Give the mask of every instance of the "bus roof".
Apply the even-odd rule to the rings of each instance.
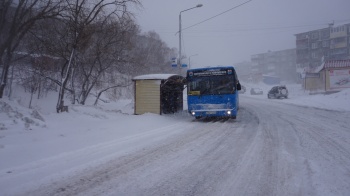
[[[217,67],[212,67],[198,68],[188,69],[187,72],[189,71],[204,70],[209,70],[222,69],[220,70],[225,69],[223,70],[228,69],[234,69],[234,67],[232,66],[215,66]]]
[[[133,80],[159,80],[168,79],[173,76],[178,76],[175,74],[148,74],[146,75],[142,75],[134,77]]]

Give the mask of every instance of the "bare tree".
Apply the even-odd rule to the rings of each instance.
[[[74,4],[68,4],[69,9],[65,18],[65,20],[69,22],[69,26],[74,36],[72,41],[71,54],[66,70],[66,74],[62,78],[62,86],[60,87],[59,98],[56,108],[58,112],[62,104],[64,93],[65,86],[68,80],[68,77],[73,66],[72,60],[77,56],[78,52],[81,53],[87,48],[89,48],[86,44],[91,42],[93,38],[94,32],[93,26],[102,20],[109,21],[104,19],[114,16],[123,18],[129,14],[130,14],[127,10],[127,5],[130,3],[140,3],[136,0],[131,0],[107,1],[105,0],[93,1],[94,4],[92,4],[87,1],[82,0],[77,2]],[[107,69],[104,65],[102,55],[104,54],[97,50],[98,51],[96,57],[93,61],[93,64],[97,64],[99,66],[92,82],[91,85],[85,85],[83,89],[82,99],[81,103],[85,103],[87,95],[97,80],[100,74]],[[106,48],[104,47],[110,43],[106,43],[100,46],[102,48]],[[77,65],[78,61],[74,61],[76,67]],[[92,73],[92,69],[87,73]]]
[[[92,89],[96,90],[98,99],[101,94],[108,91],[111,95],[114,92],[119,94],[121,89],[125,89],[130,88],[130,82],[124,78],[117,78],[124,74],[131,76],[139,74],[150,73],[171,73],[173,72],[170,62],[171,57],[176,56],[176,50],[168,48],[156,32],[151,32],[141,35],[139,29],[132,19],[131,14],[127,8],[130,3],[140,5],[139,1],[135,0],[120,1],[98,0],[83,0],[71,1],[65,0],[61,7],[60,14],[45,20],[38,20],[28,32],[31,37],[25,42],[21,43],[25,48],[29,54],[35,54],[43,56],[48,56],[56,61],[52,66],[46,66],[42,69],[32,69],[33,73],[37,74],[57,85],[59,89],[59,95],[55,111],[60,112],[63,105],[63,100],[68,89],[68,95],[72,95],[72,101],[78,100],[79,104],[85,104],[86,100],[91,93]],[[43,87],[41,82],[37,81],[39,86],[37,87],[38,97]],[[28,80],[32,76],[28,75]]]
[[[32,105],[33,95],[39,90],[41,81],[42,78],[40,76],[30,73],[32,72],[31,70],[21,69],[18,75],[20,76],[19,81],[19,82],[24,88],[26,92],[27,90],[30,94],[29,108],[32,108],[31,103]]]
[[[48,18],[56,17],[60,12],[62,8],[61,3],[62,0],[22,0],[18,1],[12,0],[2,0],[0,3],[0,65],[2,65],[2,68],[0,80],[0,98],[2,98],[7,81],[10,66],[13,56],[14,52],[17,48],[21,42],[23,38],[33,26],[37,21]]]
[[[140,36],[136,37],[133,41],[134,43],[134,47],[131,53],[133,57],[133,61],[134,65],[132,66],[138,66],[137,71],[132,73],[133,75],[137,74],[158,73],[170,73],[174,72],[171,66],[171,57],[177,56],[175,50],[169,49],[167,45],[162,41],[157,33],[152,31]]]
[[[87,53],[91,55],[84,55],[85,57],[89,56],[83,64],[86,66],[80,66],[82,71],[82,78],[79,99],[80,104],[84,104],[88,96],[93,88],[103,77],[106,73],[111,72],[120,72],[124,65],[127,61],[128,48],[130,36],[134,36],[136,28],[136,25],[134,25],[133,21],[128,18],[119,18],[119,22],[115,18],[111,18],[104,21],[96,27],[100,30],[94,35],[94,41],[90,44],[91,50]],[[107,86],[114,86],[117,84],[107,84]]]
[[[107,87],[103,89],[98,92],[95,100],[94,105],[97,105],[98,101],[99,100],[101,95],[102,95],[102,93],[107,91],[111,89],[117,88],[126,87],[130,86],[132,84],[126,84],[122,85],[122,84],[120,85],[116,85]]]
[[[96,39],[95,35],[99,32],[97,28],[102,21],[106,21],[106,18],[111,18],[112,16],[116,18],[123,18],[131,13],[126,9],[130,3],[139,4],[139,0],[118,0],[114,1],[106,0],[78,0],[74,1],[65,1],[65,8],[60,17],[55,19],[59,21],[51,24],[51,28],[47,29],[42,29],[40,36],[36,34],[36,38],[43,43],[47,52],[56,57],[62,58],[63,62],[60,67],[60,71],[59,94],[58,101],[56,107],[57,112],[60,112],[65,94],[65,92],[70,82],[72,91],[75,96],[74,87],[75,87],[73,79],[80,78],[82,81],[84,77],[94,76],[89,74],[96,70],[94,65],[101,65],[104,59],[103,55],[91,55],[97,45],[93,44]],[[89,91],[89,87],[85,85],[83,90]],[[79,75],[79,73],[85,73],[86,76]],[[100,70],[104,70],[103,66]],[[101,45],[102,49],[105,46]]]

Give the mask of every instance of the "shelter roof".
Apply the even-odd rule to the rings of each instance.
[[[306,70],[306,72],[311,73],[317,73],[324,69],[335,68],[350,68],[350,59],[346,59],[348,60],[327,60],[324,62],[319,66],[315,68]]]
[[[350,67],[350,59],[346,59],[348,60],[327,60],[324,65],[324,68],[343,68]]]
[[[164,80],[168,79],[173,76],[180,76],[176,74],[149,74],[147,75],[142,75],[134,77],[133,80],[161,80],[165,79]]]

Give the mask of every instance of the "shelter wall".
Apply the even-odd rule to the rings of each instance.
[[[319,78],[305,78],[305,89],[308,90],[313,91],[320,90],[324,90],[325,88],[324,73],[321,72]]]
[[[139,80],[135,81],[135,98],[136,96],[135,103],[135,114],[143,114],[148,112],[152,113],[159,114],[161,113],[160,108],[160,81],[156,80]]]

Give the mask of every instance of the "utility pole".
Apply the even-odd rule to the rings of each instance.
[[[181,13],[192,9],[201,7],[203,6],[202,4],[198,4],[197,6],[181,11],[179,15],[179,56],[178,61],[179,71],[179,75],[181,75],[181,71],[182,61],[181,63],[182,57],[182,48],[181,41],[182,43],[181,38],[182,31],[181,20]]]

